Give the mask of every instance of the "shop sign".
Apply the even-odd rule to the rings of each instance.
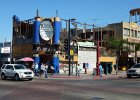
[[[128,38],[128,42],[136,43],[140,43],[140,39],[130,38]]]

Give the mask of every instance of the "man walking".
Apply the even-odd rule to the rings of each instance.
[[[99,64],[99,65],[100,77],[102,77],[102,75],[103,69],[101,64]]]
[[[39,64],[35,63],[34,70],[36,76],[38,76],[38,65]]]
[[[45,70],[44,69],[45,78],[48,78],[47,71],[48,69],[48,65],[46,64],[44,64]]]
[[[80,71],[82,70],[80,66],[80,64],[78,64],[76,68],[76,73],[77,71],[76,75],[79,76],[80,76]]]

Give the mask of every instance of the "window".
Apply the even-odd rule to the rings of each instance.
[[[26,69],[26,67],[22,65],[15,65],[15,67],[14,65],[15,69]]]
[[[124,28],[123,31],[124,36],[129,36],[129,31],[131,30]]]
[[[135,36],[136,39],[137,37],[137,32],[138,31],[134,30]]]
[[[135,33],[135,31],[133,30],[131,30],[131,37],[134,37]]]
[[[13,66],[9,66],[11,70],[14,70]]]
[[[11,65],[7,65],[5,69],[13,69],[13,66]]]
[[[138,31],[137,36],[137,38],[140,38],[140,31]]]
[[[3,65],[1,69],[5,69],[3,68],[7,65]]]
[[[140,64],[136,64],[136,66],[135,64],[133,68],[140,68]]]

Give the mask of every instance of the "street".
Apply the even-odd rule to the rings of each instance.
[[[74,79],[62,79],[52,78],[48,79],[42,78],[37,77],[31,81],[23,81],[5,80],[1,80],[0,78],[0,100],[140,100],[140,78],[135,78],[129,79],[125,78],[119,79],[108,79],[94,80],[90,79],[86,80]]]

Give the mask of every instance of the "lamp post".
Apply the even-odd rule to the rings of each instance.
[[[69,68],[69,72],[68,74],[70,77],[71,73],[71,61],[70,48],[70,36],[71,32],[70,25],[71,21],[77,20],[73,18],[74,19],[69,19],[68,22],[68,60]]]

